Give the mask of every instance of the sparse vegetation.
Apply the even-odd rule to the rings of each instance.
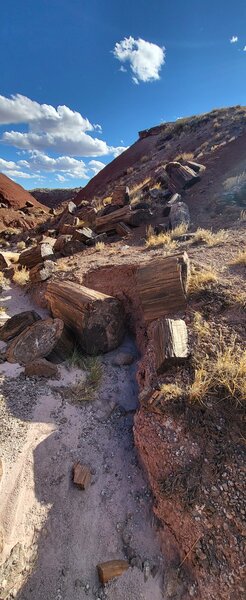
[[[148,226],[146,234],[146,245],[148,248],[155,247],[162,245],[168,246],[169,249],[175,249],[177,245],[177,241],[174,240],[174,238],[187,232],[187,225],[183,224],[170,231],[167,231],[159,234],[155,234],[152,226]]]
[[[183,395],[183,391],[181,387],[177,384],[167,383],[168,384],[163,384],[160,389],[160,391],[163,396],[165,400],[165,401],[174,400],[182,396]]]
[[[174,161],[180,162],[181,161],[183,162],[192,160],[194,157],[194,153],[190,152],[185,152],[178,155],[174,158]]]
[[[242,210],[240,213],[240,221],[245,222],[246,220],[246,210]]]
[[[24,241],[22,240],[18,242],[17,243],[17,249],[20,250],[24,250],[26,247],[26,245]]]
[[[93,400],[95,396],[95,393],[99,386],[101,381],[102,375],[102,365],[100,359],[97,357],[84,357],[84,359],[79,360],[80,367],[86,371],[86,378],[81,378],[81,380],[70,388],[72,399],[77,402],[87,402]]]
[[[198,293],[207,289],[211,288],[211,285],[215,284],[219,281],[216,274],[212,268],[205,270],[198,270],[193,267],[191,270],[188,286],[189,292],[190,294],[194,293]]]
[[[222,229],[217,232],[212,232],[212,230],[202,228],[198,228],[193,237],[193,243],[195,244],[200,243],[204,243],[208,246],[211,247],[223,244],[225,242],[228,240],[228,232]]]
[[[13,282],[17,284],[17,285],[24,286],[28,283],[29,279],[29,271],[25,268],[27,267],[22,267],[21,270],[16,270],[13,276]]]
[[[232,260],[230,264],[235,265],[246,265],[246,250],[241,250],[236,257]]]
[[[95,248],[96,252],[98,252],[102,251],[105,247],[105,243],[101,241],[100,241],[95,244]]]

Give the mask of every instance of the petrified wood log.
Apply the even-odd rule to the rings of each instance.
[[[124,333],[124,312],[123,307],[120,301],[112,297],[69,281],[63,282],[59,281],[48,284],[45,296],[52,312],[53,316],[61,318],[65,323],[76,335],[78,341],[85,352],[92,355],[104,353],[114,349],[121,343]]]
[[[132,214],[131,207],[129,206],[125,206],[109,214],[96,218],[96,230],[98,233],[105,232],[115,229],[115,225],[120,222],[129,223],[129,220]]]
[[[67,243],[67,242],[71,241],[72,237],[72,235],[59,235],[55,242],[54,246],[53,248],[54,252],[60,252],[64,247]]]
[[[113,560],[102,563],[98,563],[97,567],[99,579],[102,584],[104,584],[111,580],[120,576],[129,568],[129,563],[125,560]]]
[[[153,352],[154,358],[154,367],[157,374],[161,373],[163,369],[173,363],[179,362],[188,357],[188,337],[186,323],[181,319],[158,319],[151,324],[148,330],[149,343],[148,348],[148,355]]]
[[[59,343],[63,344],[63,339],[66,333],[63,321],[60,319],[55,319],[49,318],[44,320],[40,320],[34,323],[27,328],[10,343],[7,349],[6,354],[7,360],[11,363],[17,363],[25,365],[39,358],[42,358],[50,355],[53,350],[56,349]],[[71,339],[69,343],[67,355],[71,354]]]
[[[96,219],[96,213],[97,215],[95,208],[87,206],[83,206],[85,207],[79,207],[77,210],[76,215],[83,224],[85,226],[89,226],[93,227],[95,223]]]
[[[118,222],[120,223],[117,223],[115,228],[118,235],[122,237],[127,237],[131,232],[130,228],[124,223],[122,222]]]
[[[70,222],[63,223],[60,227],[59,225],[59,233],[65,235],[73,235],[74,231],[75,231],[79,224],[79,220],[77,217],[71,216]]]
[[[33,283],[44,281],[51,277],[53,273],[54,273],[56,269],[56,265],[55,262],[51,261],[51,259],[37,265],[30,270],[30,281]]]
[[[80,229],[75,229],[74,233],[73,234],[73,240],[77,240],[86,244],[88,241],[92,241],[95,237],[95,233],[91,229],[87,227],[84,227]]]
[[[6,321],[4,325],[0,328],[0,339],[6,342],[12,339],[17,336],[21,333],[28,327],[42,318],[34,311],[25,311],[15,315]]]
[[[186,305],[186,301],[187,281],[189,269],[189,261],[187,253],[181,253],[175,255],[154,259],[145,265],[138,267],[136,271],[136,278],[137,288],[146,322],[150,322],[163,316],[169,316],[185,309]]]
[[[150,220],[153,215],[152,211],[148,208],[149,209],[142,209],[131,211],[131,215],[129,219],[128,218],[128,223],[133,227],[137,227],[144,223],[149,223]]]
[[[89,469],[86,465],[82,465],[78,462],[74,464],[73,471],[73,481],[80,489],[85,490],[89,485],[91,481],[92,475]]]
[[[43,262],[44,260],[49,258],[53,256],[53,250],[50,244],[42,243],[38,245],[30,248],[22,252],[19,257],[19,264],[26,267],[30,269],[38,264]]]
[[[181,225],[184,225],[188,229],[190,225],[190,214],[189,209],[186,203],[182,202],[178,202],[174,204],[171,207],[169,215],[169,225],[171,229],[175,229],[177,227]]]
[[[187,189],[200,180],[200,176],[194,171],[187,166],[182,165],[178,162],[171,162],[166,165],[166,171],[168,175],[168,186],[171,191],[176,192],[183,189]]]

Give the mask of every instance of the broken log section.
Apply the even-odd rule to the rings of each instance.
[[[41,317],[34,311],[25,311],[15,315],[7,320],[0,330],[0,339],[6,342],[17,336],[22,333],[25,329],[37,321],[41,320]]]
[[[60,343],[64,348],[64,340],[67,350],[67,356],[69,356],[73,349],[73,343],[71,339],[67,337],[65,330],[63,321],[60,319],[55,319],[49,318],[44,320],[39,320],[28,327],[21,333],[11,341],[7,349],[6,354],[8,362],[13,363],[18,363],[22,365],[28,364],[36,359],[45,357],[50,355],[52,351],[57,350]]]
[[[92,475],[89,469],[86,465],[82,465],[78,462],[74,464],[73,471],[73,481],[80,489],[85,490],[89,485],[91,481]]]
[[[99,563],[97,566],[98,574],[100,582],[100,583],[104,584],[113,579],[122,575],[129,567],[129,563],[125,560],[113,560],[102,563]]]
[[[0,254],[0,270],[3,270],[9,268],[11,265],[11,263],[9,259],[1,253]]]
[[[115,225],[120,222],[128,223],[132,214],[131,207],[129,206],[125,206],[118,209],[106,215],[96,218],[96,230],[98,233],[105,232],[115,229]]]
[[[189,261],[187,253],[183,253],[162,258],[154,259],[145,265],[141,266],[136,269],[136,275],[137,291],[139,295],[144,315],[145,322],[149,322],[164,316],[172,315],[185,309],[186,305],[186,301],[187,281],[189,269]]]
[[[123,222],[120,222],[115,225],[116,232],[119,236],[124,237],[128,236],[131,232],[130,228]]]
[[[157,374],[161,373],[163,369],[173,363],[179,362],[188,357],[188,337],[186,323],[181,319],[158,319],[151,324],[148,330],[149,343],[148,350],[148,354],[153,351],[154,355],[154,366]]]
[[[171,162],[166,165],[165,169],[168,176],[168,186],[170,190],[174,193],[180,190],[189,188],[198,181],[200,180],[200,176],[192,169],[187,166],[182,165],[178,162]]]
[[[124,333],[124,311],[121,302],[115,298],[69,281],[57,281],[48,283],[47,290],[45,295],[51,310],[53,316],[61,318],[64,322],[76,335],[78,341],[84,351],[91,355],[107,352],[116,348],[121,343]]]
[[[48,260],[33,267],[30,271],[29,278],[30,276],[30,281],[33,283],[44,281],[51,277],[51,275],[55,272],[56,268],[56,264],[52,261]]]
[[[38,245],[30,248],[22,252],[19,257],[19,264],[26,267],[30,269],[38,264],[43,262],[44,260],[53,256],[53,250],[50,244],[42,243]]]

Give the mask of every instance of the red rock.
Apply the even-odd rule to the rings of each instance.
[[[80,489],[85,490],[89,485],[90,484],[92,475],[88,467],[77,462],[74,466],[73,469],[73,481]]]
[[[48,378],[59,375],[58,374],[58,369],[57,365],[50,362],[43,358],[44,359],[39,359],[30,363],[25,366],[25,370],[24,372],[27,377],[37,376],[38,377],[44,377]]]

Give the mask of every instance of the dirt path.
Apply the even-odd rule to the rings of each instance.
[[[17,598],[21,600],[100,600],[158,600],[162,598],[161,590],[163,566],[151,514],[151,497],[134,449],[132,430],[134,412],[137,405],[135,374],[137,356],[133,341],[126,339],[121,349],[136,355],[132,366],[117,367],[113,363],[116,352],[103,356],[103,378],[95,400],[89,403],[72,404],[63,393],[63,385],[67,388],[84,374],[77,369],[60,367],[60,380],[46,381],[25,379],[19,367],[9,370],[6,364],[1,365],[2,377],[2,394],[0,400],[1,434],[3,465],[3,476],[0,489],[0,526],[3,532],[4,543],[0,569],[0,599]],[[96,570],[97,563],[116,558],[126,558],[132,563],[128,573],[101,589]],[[93,473],[92,485],[84,493],[76,488],[71,482],[71,468],[76,459],[89,465]],[[22,311],[27,305],[19,293],[17,301]]]

